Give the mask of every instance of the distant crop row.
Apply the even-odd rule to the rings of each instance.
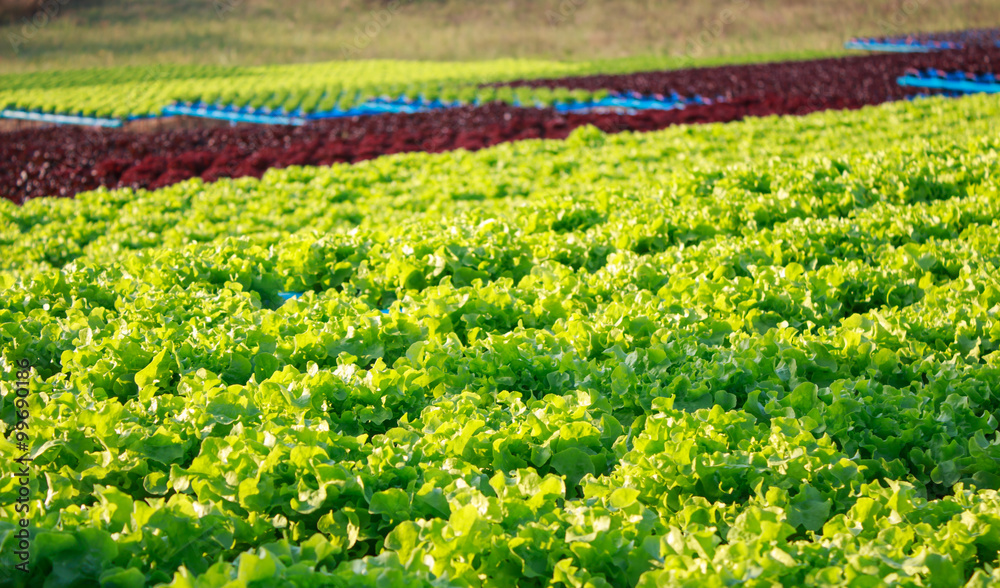
[[[290,111],[300,107],[307,111],[352,105],[391,90],[397,90],[450,95],[461,84],[482,80],[496,81],[556,73],[573,74],[578,68],[571,65],[540,61],[497,60],[489,62],[456,63],[372,61],[238,68],[196,66],[134,67],[105,70],[99,69],[33,74],[17,74],[0,77],[0,107],[56,113],[77,113],[89,116],[125,118],[158,114],[163,107],[175,102],[204,102],[277,109],[284,106]]]
[[[584,101],[594,97],[592,92],[563,90],[500,89],[478,86],[490,82],[560,75],[577,75],[600,70],[598,64],[506,59],[502,60],[461,63],[384,61],[380,60],[258,67],[159,66],[0,75],[0,108],[112,118],[122,118],[158,115],[164,107],[175,102],[204,104],[303,114],[349,109],[379,97],[404,98],[415,100],[472,103],[501,102],[550,105],[556,102]],[[627,69],[655,65],[657,60],[632,60],[620,66]]]
[[[90,130],[72,127],[36,129],[0,134],[0,197],[16,202],[29,198],[52,196],[68,197],[99,187],[157,188],[195,177],[211,182],[224,177],[260,176],[269,169],[298,165],[327,165],[338,162],[356,162],[387,154],[409,152],[436,152],[455,149],[474,150],[508,141],[541,138],[564,138],[574,129],[590,123],[607,132],[656,130],[675,124],[726,122],[753,116],[806,113],[821,109],[803,101],[774,96],[761,100],[735,101],[709,106],[689,106],[682,110],[648,111],[635,114],[561,114],[548,109],[525,109],[496,104],[413,114],[392,114],[317,122],[304,127],[270,126],[167,131],[147,134],[110,130]]]
[[[916,44],[925,43],[946,43],[970,46],[976,45],[983,46],[997,45],[1000,41],[1000,28],[982,28],[975,29],[930,33],[913,33],[902,35],[892,35],[870,39],[877,42],[904,43]]]
[[[602,89],[646,93],[676,92],[682,95],[700,95],[733,99],[745,99],[778,94],[791,98],[804,98],[815,104],[838,103],[855,107],[901,98],[914,93],[916,89],[899,86],[896,81],[908,68],[966,72],[975,74],[1000,73],[1000,47],[974,45],[963,49],[911,54],[885,54],[763,64],[737,65],[697,69],[609,75],[574,76],[561,78],[528,80],[513,82],[513,86],[570,88],[586,90]]]
[[[725,102],[709,105],[689,105],[678,111],[644,112],[633,115],[610,114],[562,115],[548,109],[519,109],[497,105],[409,115],[382,115],[314,123],[302,129],[283,128],[176,131],[143,135],[122,132],[55,129],[4,134],[0,145],[0,196],[16,201],[38,196],[69,196],[98,186],[156,188],[196,176],[209,181],[224,177],[258,176],[271,167],[357,161],[385,154],[412,151],[438,151],[458,148],[477,149],[504,141],[531,138],[563,138],[575,127],[591,123],[606,131],[653,130],[680,123],[733,121],[745,117],[778,114],[800,114],[833,108],[855,108],[903,98],[916,90],[899,86],[895,80],[910,68],[957,70],[979,73],[997,71],[1000,49],[974,48],[922,55],[885,55],[754,65],[731,66],[648,73],[551,79],[526,82],[538,86],[566,87],[575,85],[587,92],[633,89],[646,94],[725,96]],[[485,88],[481,90],[514,92],[522,88]]]
[[[824,85],[830,86],[820,92],[837,92],[846,80],[871,92],[882,93],[881,84],[890,83],[916,58],[923,63],[960,65],[998,48],[978,47],[975,54],[936,53],[924,56],[884,55],[680,71],[675,74],[627,73],[655,70],[662,60],[625,60],[617,66],[603,62],[566,63],[525,60],[506,60],[460,63],[373,61],[239,68],[196,66],[132,67],[0,76],[0,108],[121,119],[159,115],[170,103],[188,103],[299,115],[346,111],[378,98],[465,104],[484,104],[497,101],[509,104],[548,106],[558,103],[597,100],[610,89],[692,97],[742,96],[749,90],[774,93],[786,88],[790,81],[795,91],[810,86],[810,96]],[[622,72],[617,78],[599,75],[609,69]]]
[[[35,199],[20,207],[0,200],[0,348],[5,376],[20,359],[33,364],[30,520],[35,549],[30,586],[55,577],[64,584],[220,588],[224,586],[673,586],[874,585],[873,577],[898,586],[988,586],[1000,581],[997,308],[1000,303],[999,104],[995,96],[891,104],[869,109],[613,136],[583,127],[564,140],[511,143],[472,153],[408,154],[353,164],[273,170],[261,178],[181,183],[152,192],[98,190],[72,199]],[[14,459],[0,460],[0,566],[13,567],[17,489]],[[0,387],[0,427],[8,438],[15,420],[11,387]],[[302,298],[281,304],[281,291],[303,292]]]

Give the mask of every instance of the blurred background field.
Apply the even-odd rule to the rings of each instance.
[[[347,58],[388,58],[458,60],[521,57],[574,60],[653,55],[676,57],[676,65],[761,59],[769,57],[802,57],[843,53],[844,40],[855,35],[880,35],[918,31],[942,31],[982,26],[996,11],[997,0],[708,0],[699,2],[631,0],[501,0],[482,4],[465,0],[343,0],[327,2],[285,0],[0,0],[0,72],[155,63],[249,65],[322,61]]]

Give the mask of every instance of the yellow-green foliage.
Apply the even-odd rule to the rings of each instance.
[[[0,425],[0,570],[13,570],[19,525],[17,458],[28,452],[32,572],[7,584],[200,587],[301,586],[639,586],[991,586],[1000,579],[1000,443],[996,432],[1000,407],[1000,185],[1000,99],[983,96],[889,104],[874,108],[609,136],[587,126],[564,141],[528,141],[467,153],[395,155],[348,166],[270,170],[261,180],[187,181],[158,191],[100,190],[71,199],[36,199],[21,207],[0,201]],[[14,379],[30,363],[27,441],[18,437]]]

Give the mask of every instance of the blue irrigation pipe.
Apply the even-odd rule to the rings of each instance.
[[[424,103],[413,103],[409,104],[403,103],[379,102],[372,101],[347,110],[334,110],[304,115],[307,120],[317,120],[371,115],[389,113],[410,113],[425,112],[456,107],[460,104]]]
[[[864,41],[857,41],[853,40],[845,43],[845,49],[872,51],[890,52],[911,53],[925,53],[941,49],[937,47],[932,47],[916,44],[896,44],[880,42]]]
[[[337,109],[307,114],[299,110],[288,112],[281,108],[277,109],[243,107],[202,103],[176,103],[163,107],[159,117],[186,116],[228,121],[232,123],[247,123],[301,126],[313,120],[353,117],[387,113],[416,113],[460,107],[463,103],[435,100],[380,97],[346,110]],[[668,110],[682,108],[688,104],[710,104],[714,101],[698,96],[686,98],[673,93],[669,96],[646,96],[630,92],[587,102],[555,103],[552,108],[560,112],[585,112],[603,109],[619,110],[631,114],[645,110]],[[124,120],[10,110],[2,110],[0,117],[16,119],[49,122],[57,124],[75,124],[113,128],[122,126]],[[515,99],[514,107],[542,107],[542,104],[522,104]],[[130,116],[127,120],[156,117]]]
[[[683,103],[676,101],[669,101],[641,100],[618,98],[606,98],[601,100],[589,102],[557,103],[552,107],[559,112],[585,112],[598,109],[654,110],[668,110],[683,107]]]
[[[903,76],[897,79],[897,84],[909,87],[942,89],[946,90],[969,93],[1000,93],[1000,83],[986,83],[964,80],[953,80],[937,78],[924,78],[913,76]]]
[[[305,124],[305,118],[296,116],[250,113],[226,108],[176,104],[163,107],[162,116],[188,116],[236,122],[243,122],[261,124],[287,125],[300,126]]]
[[[76,115],[54,114],[16,110],[12,109],[0,110],[0,118],[59,124],[81,125],[102,127],[107,128],[116,128],[122,126],[122,120],[115,118],[107,118],[91,117]]]
[[[873,38],[863,39],[854,38],[844,44],[846,49],[888,52],[902,52],[907,53],[936,51],[950,49],[960,49],[964,47],[963,43],[956,41],[930,41],[926,42],[910,41],[903,39],[877,39]],[[1000,47],[1000,39],[993,42],[996,47]]]
[[[639,98],[624,96],[613,96],[590,102],[568,103],[558,103],[553,107],[559,112],[584,112],[599,109],[621,109],[634,112],[648,110],[666,110],[681,109],[688,105],[709,104],[720,101],[707,99],[701,96],[694,96],[690,98],[683,98],[672,94],[672,96],[659,98],[646,96]]]
[[[425,99],[409,100],[398,98],[380,97],[346,110],[337,109],[307,114],[300,112],[286,113],[282,110],[274,112],[265,109],[255,110],[230,106],[208,105],[203,103],[185,104],[174,104],[163,109],[164,116],[183,115],[249,123],[302,125],[311,120],[335,119],[386,113],[413,113],[447,109],[462,106],[460,102],[429,101]],[[668,110],[682,107],[686,103],[699,104],[709,102],[700,96],[686,100],[678,96],[665,97],[661,99],[645,96],[638,97],[617,96],[589,102],[558,103],[553,107],[561,112],[577,112],[603,108],[635,110]],[[524,106],[516,102],[514,106]]]

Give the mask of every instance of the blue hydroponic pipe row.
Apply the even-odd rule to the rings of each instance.
[[[909,38],[894,38],[890,39],[878,38],[853,38],[844,44],[846,49],[871,51],[890,52],[917,53],[953,49],[960,49],[964,47],[963,43],[955,41],[918,40]],[[994,41],[995,45],[1000,47],[1000,41]]]
[[[1000,83],[996,75],[992,73],[987,73],[977,74],[969,72],[957,71],[947,71],[933,68],[929,68],[921,70],[916,68],[907,68],[904,72],[904,76],[914,77],[924,79],[934,79],[950,81],[955,81],[972,82],[980,84],[991,84]]]
[[[314,120],[352,117],[388,113],[412,113],[460,107],[464,103],[418,100],[383,98],[374,99],[354,108],[307,114],[300,111],[287,112],[282,109],[272,110],[265,108],[258,109],[202,103],[178,103],[164,107],[159,117],[187,116],[243,123],[267,124],[300,126]],[[557,103],[551,107],[560,112],[586,112],[605,109],[622,111],[631,114],[645,110],[667,110],[681,108],[687,105],[709,104],[720,101],[697,96],[688,98],[675,94],[646,96],[633,92],[621,94],[613,94],[600,100],[585,102]],[[120,127],[125,120],[154,117],[104,118],[12,110],[2,110],[0,118],[26,120],[59,124],[68,124],[104,127]],[[531,104],[526,107],[540,107],[540,104]],[[515,101],[515,106],[523,105]]]
[[[114,128],[122,126],[123,120],[115,118],[113,119],[76,115],[54,114],[29,111],[24,111],[8,109],[4,109],[0,111],[0,118],[15,120],[20,120],[58,124],[81,125],[109,128]]]
[[[914,53],[921,52],[928,52],[936,50],[955,49],[962,48],[960,43],[941,41],[937,42],[933,41],[923,42],[901,39],[854,38],[845,43],[845,49],[873,51]]]
[[[1000,93],[1000,84],[993,79],[988,81],[985,77],[973,76],[972,79],[955,76],[943,77],[926,77],[915,75],[906,75],[896,79],[897,83],[902,86],[931,89],[936,89],[964,93]],[[987,75],[993,78],[992,73]]]
[[[347,110],[334,109],[329,111],[307,114],[300,111],[287,112],[283,109],[272,110],[264,108],[258,109],[200,103],[170,105],[163,110],[163,116],[180,115],[231,121],[271,124],[302,125],[314,120],[352,117],[388,113],[413,113],[461,107],[465,103],[421,100],[396,99],[381,97]],[[687,98],[674,94],[670,96],[645,96],[633,93],[608,96],[600,100],[584,102],[556,103],[551,107],[560,112],[584,112],[602,109],[617,109],[627,111],[680,109],[689,104],[709,104],[713,101],[699,96]],[[540,103],[525,105],[515,101],[514,106],[541,107]]]

